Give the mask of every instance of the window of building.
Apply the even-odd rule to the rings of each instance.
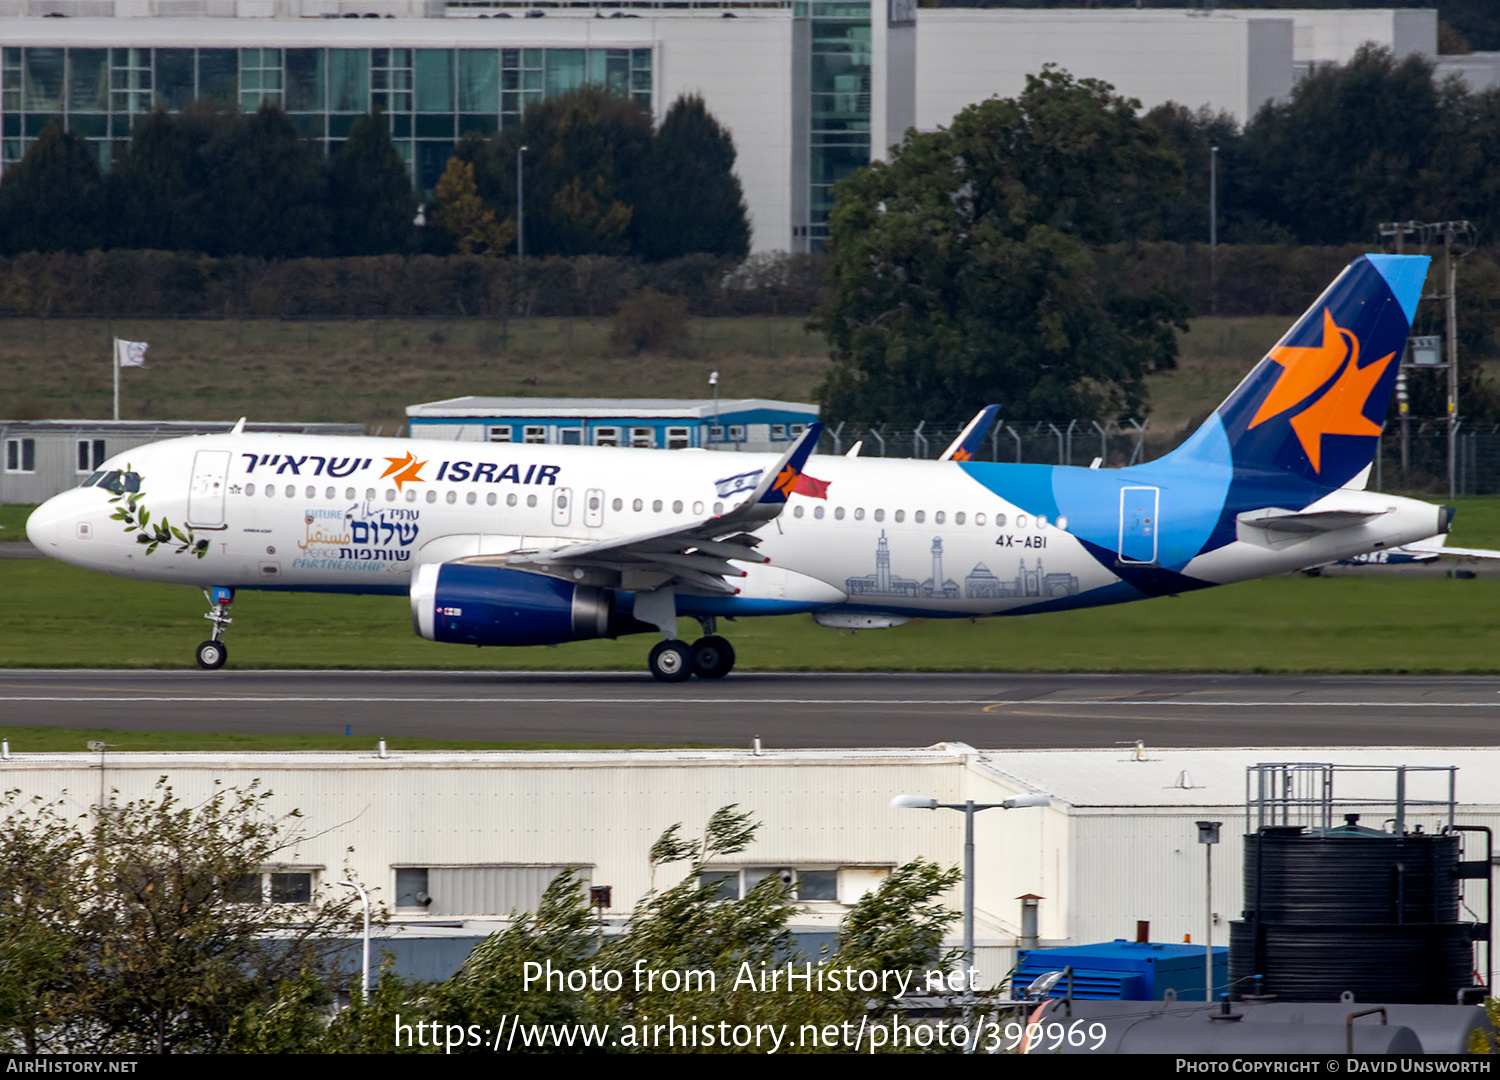
[[[788,429],[790,436],[794,438],[803,434],[806,429],[806,424],[791,424]]]
[[[106,457],[105,446],[105,440],[101,439],[89,440],[84,439],[77,442],[77,473],[89,473],[99,469]]]
[[[261,903],[308,905],[312,904],[316,870],[285,869],[264,871],[245,875],[226,888],[226,898],[232,902],[263,904]]]
[[[731,425],[728,430],[729,437],[729,441],[738,443],[745,441],[745,427],[742,425]]]
[[[619,445],[620,437],[620,429],[615,427],[598,427],[593,430],[593,444],[597,446],[604,446],[615,447]]]
[[[654,448],[656,444],[655,433],[654,429],[649,427],[636,427],[631,429],[631,439],[630,446],[638,448]]]
[[[725,438],[725,428],[720,425],[715,425],[710,427],[710,432],[709,436],[711,442],[723,442]]]
[[[582,445],[583,439],[583,429],[571,427],[561,429],[559,433],[561,445]]]
[[[7,439],[6,448],[6,468],[8,472],[31,473],[35,471],[35,440],[30,438]]]
[[[840,884],[844,885],[843,903],[851,904],[884,875],[886,869],[873,867],[784,867],[757,866],[734,869],[706,869],[700,872],[699,884],[717,888],[715,899],[736,900],[743,899],[766,878],[775,877],[789,887],[792,898],[800,902],[840,902]]]
[[[513,432],[510,425],[500,425],[498,426],[490,426],[488,429],[487,438],[489,442],[508,443],[512,441]]]
[[[773,424],[771,427],[771,436],[773,440],[784,440],[787,436],[787,429],[785,424]]]
[[[547,427],[539,425],[529,425],[524,427],[524,442],[528,444],[544,444],[548,442],[547,433]]]
[[[397,913],[406,915],[461,916],[502,916],[514,911],[535,910],[548,886],[559,873],[572,868],[585,888],[590,883],[591,867],[570,866],[461,865],[457,866],[393,866]]]

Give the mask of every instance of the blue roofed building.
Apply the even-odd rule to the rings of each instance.
[[[781,451],[818,418],[817,405],[766,399],[700,399],[516,398],[468,396],[407,407],[408,433],[414,438],[675,449],[695,448],[737,451]]]

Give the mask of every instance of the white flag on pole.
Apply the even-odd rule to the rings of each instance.
[[[122,339],[115,339],[115,351],[117,366],[121,368],[130,367],[144,367],[148,343],[127,341]]]

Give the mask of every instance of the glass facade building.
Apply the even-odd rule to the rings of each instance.
[[[487,135],[517,122],[526,105],[590,84],[652,106],[653,50],[649,48],[93,48],[7,46],[0,50],[0,169],[19,161],[32,141],[55,119],[90,143],[104,168],[125,153],[135,121],[158,106],[176,112],[199,98],[216,99],[250,112],[269,102],[282,107],[301,133],[331,153],[341,145],[356,118],[378,108],[386,114],[398,150],[411,165],[417,188],[430,193],[443,172],[456,140],[470,130]]]
[[[827,220],[833,206],[832,184],[871,161],[871,74],[872,56],[871,5],[869,0],[810,0],[797,6],[797,14],[811,17],[809,236],[813,250],[820,250],[828,235]]]

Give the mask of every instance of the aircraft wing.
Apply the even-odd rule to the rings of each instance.
[[[942,461],[952,460],[961,462],[972,460],[980,444],[987,433],[1000,409],[999,404],[991,404],[980,411],[959,434],[938,459]]]
[[[1399,550],[1421,555],[1459,557],[1479,559],[1500,559],[1500,550],[1450,547],[1445,544],[1446,534],[1440,534],[1429,538],[1408,544]]]
[[[822,424],[814,423],[802,434],[745,499],[720,514],[642,534],[597,541],[563,545],[533,552],[516,552],[505,557],[507,566],[532,567],[546,573],[599,570],[638,582],[645,589],[672,581],[711,593],[733,594],[738,591],[723,579],[746,575],[731,562],[765,563],[770,561],[752,550],[760,541],[751,532],[779,516],[821,434]]]

